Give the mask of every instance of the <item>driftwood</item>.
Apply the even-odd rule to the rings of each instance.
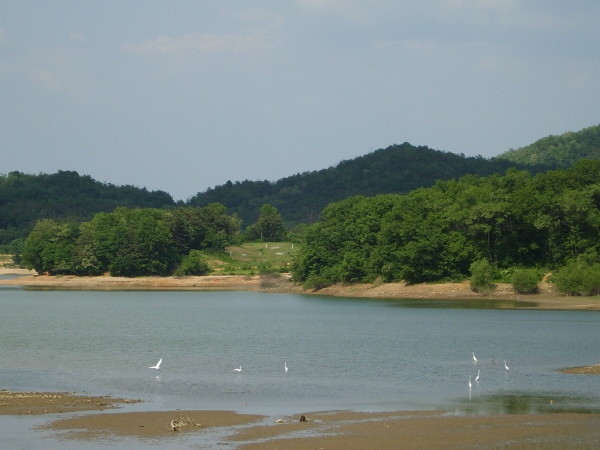
[[[193,421],[188,417],[184,418],[182,418],[179,420],[171,420],[169,429],[174,432],[176,431],[180,431],[182,426],[183,427],[189,426],[192,427],[198,427],[202,426],[202,425]]]

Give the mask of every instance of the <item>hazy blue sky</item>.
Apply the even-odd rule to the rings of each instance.
[[[1,0],[0,5],[0,172],[50,173],[72,169],[101,181],[165,190],[180,200],[228,180],[276,180],[296,173],[324,168],[392,144],[406,142],[451,152],[488,157],[529,144],[542,137],[600,124],[600,1],[554,0],[280,0],[266,1],[38,0]]]

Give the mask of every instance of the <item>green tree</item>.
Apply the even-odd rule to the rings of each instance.
[[[138,209],[118,208],[112,213],[99,213],[94,216],[81,238],[80,260],[83,261],[85,257],[93,271],[101,271],[108,270],[113,276],[166,275],[172,271],[177,261],[177,252],[171,231],[170,218],[167,211],[152,209]]]
[[[73,273],[74,269],[73,264],[73,249],[78,230],[77,225],[69,224],[61,224],[49,219],[39,220],[26,240],[23,255],[23,262],[28,269],[33,269],[40,273],[48,273],[53,275]]]
[[[493,282],[496,272],[495,268],[491,265],[487,259],[482,259],[472,263],[470,267],[471,277],[470,282],[470,286],[473,291],[483,294],[489,294],[493,292],[495,288]]]
[[[26,239],[21,237],[13,240],[10,242],[9,247],[10,254],[12,255],[13,263],[18,266],[21,266],[23,259],[23,253],[25,249],[25,243]]]
[[[587,264],[582,261],[574,261],[561,268],[552,276],[552,281],[560,292],[567,295],[572,295],[593,296],[600,295],[600,264]]]
[[[206,261],[204,256],[200,251],[196,250],[191,250],[189,254],[183,257],[181,263],[178,268],[174,272],[174,276],[198,276],[205,275],[210,273],[210,267]]]
[[[520,269],[513,274],[511,282],[513,288],[517,293],[522,294],[535,294],[539,292],[539,284],[542,278],[539,273],[536,269]]]
[[[280,213],[276,208],[268,204],[266,204],[261,207],[260,217],[256,223],[248,227],[246,234],[249,240],[260,240],[260,242],[270,241],[272,242],[280,241],[284,239],[286,232]]]

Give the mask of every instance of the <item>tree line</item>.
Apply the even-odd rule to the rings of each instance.
[[[168,193],[161,191],[150,191],[130,185],[118,186],[93,180],[89,175],[80,175],[74,171],[59,171],[54,174],[46,174],[30,175],[15,171],[5,175],[0,175],[0,245],[6,246],[13,240],[26,237],[39,219],[51,219],[62,222],[79,222],[91,219],[94,214],[100,212],[111,212],[117,207],[166,209],[175,207],[176,203]]]
[[[310,224],[317,221],[321,212],[328,204],[357,195],[370,196],[390,193],[405,194],[415,189],[434,185],[437,180],[448,180],[470,174],[485,176],[497,173],[502,174],[510,167],[526,167],[506,159],[491,160],[480,156],[469,157],[405,143],[387,147],[350,160],[343,161],[333,167],[289,176],[274,182],[249,180],[225,183],[197,194],[188,200],[188,206],[204,206],[210,203],[219,202],[226,206],[230,214],[236,214],[247,224],[256,222],[263,204],[270,204],[279,210],[286,225],[290,227],[303,223]],[[537,173],[548,170],[550,166],[539,164],[526,166],[530,172]]]
[[[547,136],[527,146],[516,149],[511,149],[493,159],[498,160],[503,159],[524,165],[531,165],[544,164],[556,168],[566,168],[572,166],[577,160],[584,159],[600,159],[600,125],[585,128],[577,132],[567,132],[557,136]]]
[[[15,253],[17,262],[40,273],[55,275],[69,274],[78,275],[99,275],[108,272],[112,275],[130,277],[146,275],[203,275],[210,271],[205,255],[223,253],[227,246],[248,241],[277,241],[285,239],[287,231],[276,208],[264,204],[258,221],[241,234],[239,217],[228,215],[224,205],[214,203],[202,208],[192,207],[179,207],[168,210],[149,208],[117,208],[111,213],[96,213],[90,221],[80,222],[58,222],[52,219],[40,219],[26,239],[18,239],[19,247]]]
[[[208,267],[202,257],[202,251],[217,252],[221,251],[234,240],[239,228],[239,220],[226,214],[224,205],[215,204],[202,208],[179,207],[171,210],[163,210],[151,208],[135,209],[120,207],[111,213],[96,213],[90,221],[79,223],[60,223],[50,219],[41,219],[23,242],[22,264],[41,273],[53,274],[99,275],[109,271],[112,276],[170,275],[182,266],[181,275],[206,273]]]
[[[580,160],[572,168],[533,175],[526,171],[510,169],[503,175],[480,176],[468,175],[457,180],[439,181],[432,187],[417,189],[405,195],[388,194],[371,197],[356,196],[331,204],[324,209],[320,221],[308,228],[305,234],[305,244],[293,264],[293,277],[300,282],[332,283],[372,282],[379,277],[388,282],[404,280],[409,283],[465,280],[474,261],[487,260],[501,272],[509,273],[517,268],[558,268],[574,261],[600,263],[600,160]]]

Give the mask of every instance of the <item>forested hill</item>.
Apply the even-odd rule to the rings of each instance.
[[[544,164],[552,166],[565,168],[573,166],[576,161],[583,159],[600,159],[600,125],[596,125],[581,130],[577,132],[569,132],[556,136],[552,135],[541,139],[530,145],[517,149],[512,149],[494,158],[498,160],[502,159],[521,164]]]
[[[188,206],[205,206],[211,203],[218,202],[226,206],[230,214],[236,213],[243,221],[244,227],[257,221],[262,205],[267,203],[277,208],[286,224],[311,223],[318,220],[320,212],[330,203],[356,195],[370,196],[388,193],[404,194],[418,188],[431,186],[438,180],[448,180],[470,174],[485,176],[497,173],[504,174],[509,167],[521,166],[509,160],[489,160],[480,156],[469,157],[432,149],[425,146],[416,147],[408,143],[374,151],[358,158],[340,162],[337,166],[287,177],[275,182],[257,181],[228,182],[197,194],[188,201]],[[532,165],[527,168],[532,173],[544,172],[549,167]]]
[[[146,208],[164,208],[176,206],[174,200],[168,193],[161,191],[153,191],[128,185],[118,186],[95,181],[88,175],[82,176],[74,171],[60,171],[55,174],[30,175],[14,171],[6,175],[0,175],[0,244],[5,244],[16,238],[25,236],[31,230],[38,220],[43,218],[64,221],[78,221],[89,220],[96,212],[111,212],[118,206]]]

